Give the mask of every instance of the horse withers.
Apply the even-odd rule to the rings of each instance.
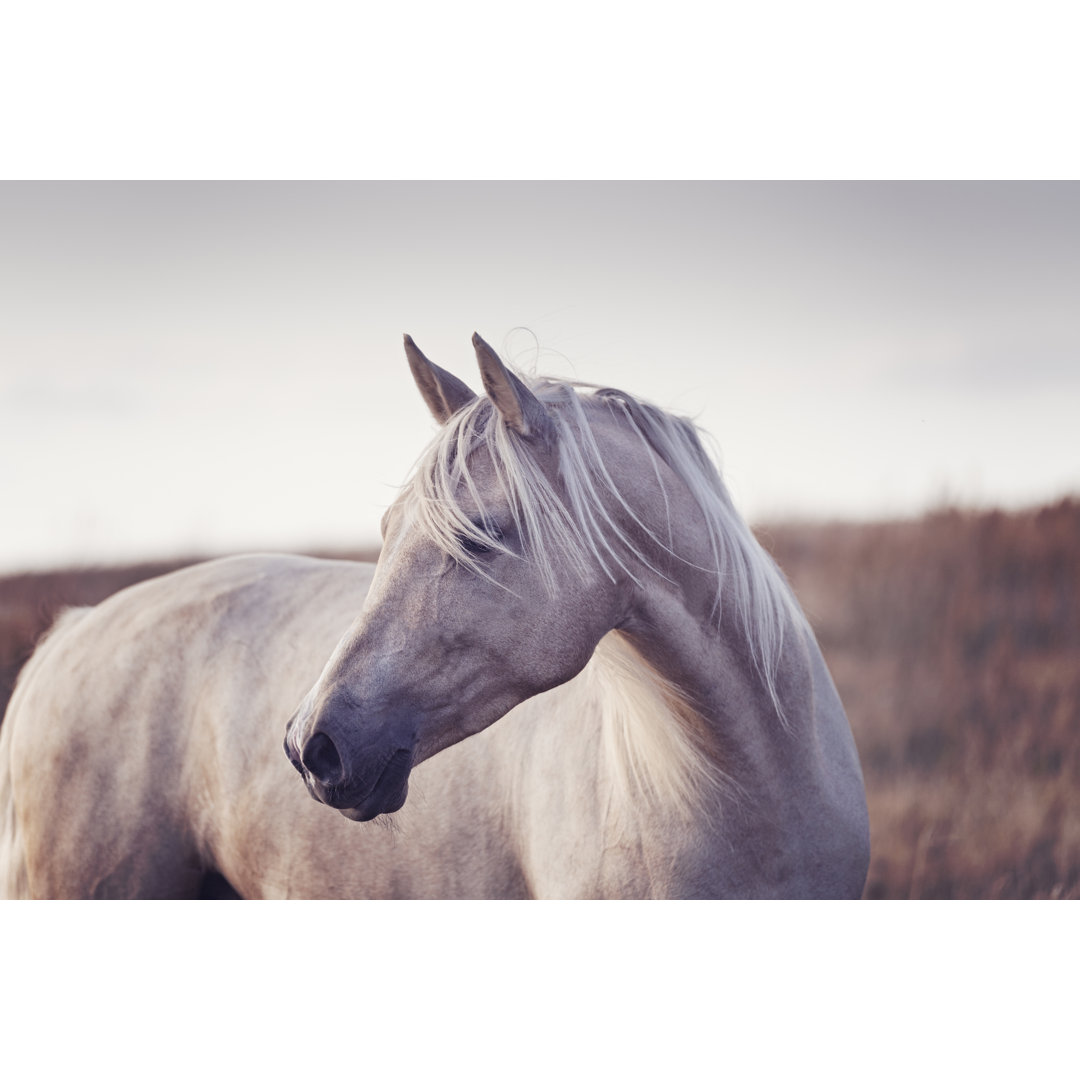
[[[783,577],[739,517],[692,424],[618,390],[515,375],[479,337],[473,337],[484,394],[432,364],[406,336],[406,353],[420,392],[441,427],[383,521],[383,547],[377,565],[270,555],[217,560],[134,586],[95,607],[65,614],[26,664],[0,731],[0,887],[8,896],[195,897],[226,888],[243,897],[859,897],[870,859],[865,792],[851,731],[814,636]]]

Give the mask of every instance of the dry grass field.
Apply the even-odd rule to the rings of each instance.
[[[872,864],[865,895],[870,898],[1080,898],[1080,501],[1068,500],[1024,513],[942,511],[916,521],[863,525],[787,526],[761,530],[761,539],[788,574],[817,632],[855,732],[867,785],[872,831]]]
[[[873,858],[865,895],[869,898],[1080,898],[1080,501],[1070,500],[1023,513],[941,511],[918,520],[873,524],[787,524],[761,528],[758,535],[789,576],[818,634],[852,723],[862,758],[870,805]],[[0,704],[5,704],[18,670],[59,606],[95,602],[126,585],[182,564],[160,564],[23,575],[0,579]]]

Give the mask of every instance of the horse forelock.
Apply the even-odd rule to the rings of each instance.
[[[449,556],[492,581],[480,557],[461,545],[464,538],[516,557],[513,550],[484,528],[495,509],[486,505],[481,488],[491,486],[492,474],[479,475],[478,468],[493,470],[494,484],[506,502],[526,558],[532,559],[552,596],[574,578],[599,570],[615,581],[617,570],[640,585],[649,573],[661,574],[655,564],[657,550],[714,579],[712,616],[718,626],[731,610],[779,718],[786,722],[776,685],[785,632],[792,625],[805,626],[805,618],[783,576],[737,512],[696,425],[620,390],[584,383],[520,376],[547,408],[554,426],[561,495],[538,461],[530,440],[504,425],[489,399],[480,396],[449,418],[420,459],[404,491],[404,504],[424,534]],[[665,501],[665,524],[660,531],[643,522],[633,494],[619,489],[612,477],[592,424],[600,409],[609,412],[633,435]],[[680,523],[672,520],[661,464],[671,470],[687,488],[702,513],[711,559],[709,565],[693,564],[677,553]],[[615,520],[613,504],[630,523],[630,529]]]

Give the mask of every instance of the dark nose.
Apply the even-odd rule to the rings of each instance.
[[[323,731],[314,731],[307,740],[301,751],[301,761],[313,778],[325,786],[330,787],[341,783],[344,779],[344,768],[341,756],[331,737]]]

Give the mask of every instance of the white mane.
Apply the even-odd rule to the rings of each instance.
[[[782,724],[785,720],[776,682],[786,628],[805,625],[805,618],[782,575],[736,511],[717,468],[704,449],[694,424],[617,390],[548,379],[525,379],[533,393],[544,403],[555,425],[560,477],[567,498],[556,491],[531,452],[529,441],[509,429],[483,395],[452,415],[422,457],[405,489],[405,504],[425,534],[450,556],[487,578],[482,559],[462,546],[463,539],[512,555],[517,554],[484,530],[485,506],[472,468],[473,452],[483,447],[495,468],[498,485],[509,506],[526,557],[534,561],[552,594],[595,566],[612,578],[616,568],[638,583],[650,571],[658,573],[644,547],[653,544],[686,563],[676,550],[678,525],[668,516],[663,536],[648,528],[634,508],[634,494],[617,489],[590,424],[590,412],[613,409],[639,438],[647,465],[660,481],[662,461],[684,483],[703,513],[712,562],[696,568],[715,580],[712,616],[718,626],[727,618],[738,626]],[[627,651],[637,658],[642,678],[619,712],[622,719],[604,724],[609,748],[616,748],[621,773],[637,788],[671,788],[673,781],[646,775],[658,762],[665,762],[669,777],[679,776],[676,802],[686,802],[694,773],[682,766],[701,757],[700,747],[692,747],[685,701],[680,704],[628,644],[611,648],[610,637],[589,668],[627,676]],[[636,538],[618,524],[609,508],[612,496],[636,528]],[[666,751],[644,745],[663,727]],[[656,724],[642,723],[643,714],[662,713]],[[643,686],[652,678],[653,691],[643,695]]]

